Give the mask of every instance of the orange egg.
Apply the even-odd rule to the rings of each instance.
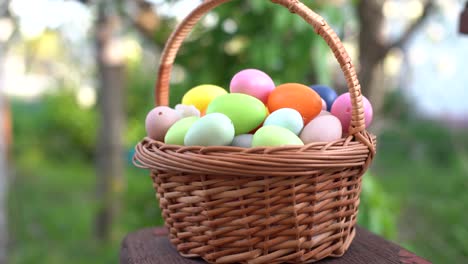
[[[282,108],[291,108],[296,110],[302,115],[305,125],[314,118],[320,114],[322,107],[322,102],[320,96],[312,89],[304,85],[296,83],[287,83],[278,86],[269,96],[267,104],[269,111],[272,112]]]

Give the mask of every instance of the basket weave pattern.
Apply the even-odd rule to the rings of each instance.
[[[353,66],[339,39],[323,19],[297,0],[272,0],[304,18],[327,43],[331,48],[345,75],[351,96],[353,108],[349,136],[333,142],[309,144],[305,146],[263,147],[246,149],[235,147],[190,147],[169,145],[146,138],[136,146],[135,163],[138,167],[151,169],[151,175],[166,225],[169,229],[171,241],[182,255],[189,257],[199,256],[211,263],[309,263],[331,256],[342,256],[348,248],[354,237],[362,176],[375,156],[376,138],[365,130],[364,114],[359,83]],[[195,9],[178,27],[169,39],[163,52],[156,87],[157,105],[167,105],[168,99],[170,74],[177,51],[187,35],[202,16],[211,9],[230,0],[208,0]]]

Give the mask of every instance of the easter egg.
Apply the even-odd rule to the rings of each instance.
[[[331,115],[331,113],[327,111],[323,110],[322,110],[319,115],[319,116],[326,115]]]
[[[291,145],[305,145],[298,136],[291,131],[283,127],[275,126],[264,126],[257,131],[253,136],[252,143],[252,147],[271,147]]]
[[[192,105],[187,105],[179,104],[175,106],[175,110],[181,114],[182,118],[193,116],[200,117],[201,113],[200,112],[196,107]]]
[[[257,130],[263,126],[263,122],[260,124],[254,129],[250,131],[249,130],[249,134],[254,134]],[[266,112],[266,116],[267,118],[270,114],[270,113],[267,106],[265,106]]]
[[[206,112],[207,115],[213,113],[220,113],[224,114],[230,118],[234,125],[236,135],[245,134],[259,126],[265,119],[266,115],[266,110],[264,104],[257,98],[245,94],[235,93],[233,94],[228,94],[222,95],[214,99],[209,105]]]
[[[184,145],[189,146],[227,146],[231,144],[234,138],[235,130],[231,120],[225,115],[221,113],[211,113],[213,114],[208,114],[194,122],[187,132],[184,139]]]
[[[330,112],[340,120],[342,125],[343,131],[348,131],[351,122],[352,112],[352,106],[349,92],[341,95],[337,98],[333,104]],[[364,109],[365,124],[367,128],[371,124],[373,117],[373,109],[371,104],[366,97],[362,96],[362,100]]]
[[[264,103],[266,103],[268,99],[269,94],[275,89],[275,85],[271,77],[262,71],[255,69],[247,69],[239,72],[233,77],[230,83],[230,93],[241,93],[250,95],[260,100]]]
[[[201,85],[195,87],[190,90],[183,96],[182,101],[182,105],[193,105],[202,112],[206,109],[209,103],[215,98],[221,95],[227,94],[227,91],[221,87],[214,85],[205,84]]]
[[[314,91],[318,93],[320,97],[324,100],[327,106],[326,110],[330,111],[333,103],[336,99],[338,96],[336,92],[331,88],[327,86],[323,85],[314,85],[310,87],[314,90]]]
[[[339,119],[332,115],[321,115],[311,121],[305,126],[300,135],[300,139],[306,144],[314,142],[329,142],[337,140],[342,137],[342,128],[341,123]]]
[[[246,148],[250,148],[252,145],[253,135],[251,134],[243,134],[235,137],[234,138],[231,145],[234,146]]]
[[[165,138],[166,133],[171,126],[181,118],[181,116],[178,112],[173,109],[166,106],[159,106],[150,111],[147,116],[145,122],[146,130],[149,137],[155,140],[161,141]]]
[[[322,103],[322,111],[326,111],[327,109],[327,102],[326,104],[325,100],[321,99]]]
[[[167,144],[180,145],[184,145],[184,140],[185,136],[190,128],[196,121],[200,119],[200,118],[196,116],[192,116],[190,117],[186,117],[178,121],[170,127],[165,136],[164,142]]]
[[[318,116],[322,108],[322,103],[319,95],[315,91],[304,85],[295,83],[287,83],[279,86],[271,93],[268,99],[267,105],[270,112],[273,112],[279,109],[284,108],[291,108],[297,110],[301,115],[305,123],[307,123],[315,117]]]
[[[289,108],[284,108],[277,110],[270,114],[266,119],[263,126],[268,126],[270,125],[283,127],[291,131],[295,134],[298,135],[301,131],[304,125],[303,120],[301,114],[297,110]]]

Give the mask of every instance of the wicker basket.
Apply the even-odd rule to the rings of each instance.
[[[201,257],[211,263],[309,263],[331,256],[336,257],[344,255],[355,235],[355,227],[361,188],[361,177],[370,164],[375,154],[375,137],[366,131],[365,126],[361,93],[355,70],[348,55],[338,37],[322,18],[297,0],[272,0],[304,18],[327,43],[331,48],[345,75],[352,99],[352,118],[348,137],[333,142],[284,147],[247,149],[235,147],[190,147],[169,145],[146,138],[136,146],[134,161],[138,167],[151,169],[151,174],[171,241],[182,255],[188,257]],[[230,0],[208,0],[195,9],[177,28],[168,41],[162,56],[156,88],[158,105],[167,105],[171,70],[176,54],[184,39],[201,17],[211,9]]]

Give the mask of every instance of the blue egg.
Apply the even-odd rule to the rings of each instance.
[[[311,88],[320,95],[321,98],[326,102],[327,106],[327,111],[330,111],[334,101],[335,101],[338,96],[336,92],[331,88],[327,86],[323,85],[312,85]]]
[[[270,114],[266,119],[263,126],[277,126],[285,128],[297,135],[301,132],[304,126],[304,122],[302,116],[297,110],[289,108],[284,108],[277,110]]]

